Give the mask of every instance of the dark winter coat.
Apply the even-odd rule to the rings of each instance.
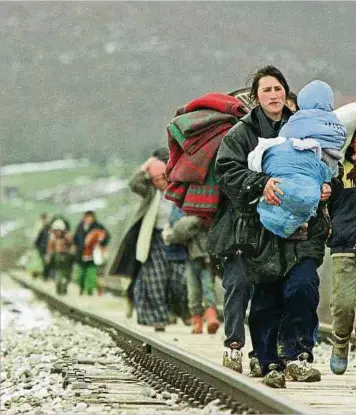
[[[241,216],[248,214],[254,214],[258,199],[262,194],[269,177],[264,172],[255,172],[248,169],[247,155],[258,145],[258,137],[269,138],[277,137],[280,129],[292,114],[285,106],[282,122],[275,123],[268,119],[260,107],[256,107],[233,127],[224,138],[217,154],[216,167],[216,177],[224,197],[224,201],[215,217],[209,233],[208,248],[215,255],[226,256],[236,252],[235,237],[236,224]],[[319,207],[317,215],[309,221],[307,240],[295,241],[278,238],[274,249],[278,251],[279,262],[283,262],[283,274],[287,273],[295,263],[306,257],[316,259],[319,266],[322,263],[329,226],[328,217],[324,214],[325,210]],[[251,221],[250,229],[245,230],[246,239],[254,239],[258,230],[259,222]],[[266,262],[277,261],[275,257],[274,259],[266,258]],[[282,268],[276,262],[275,270]]]
[[[350,253],[356,253],[356,188],[351,181],[346,179],[347,173],[352,169],[353,165],[349,160],[345,160],[344,181],[344,185],[345,187],[338,198],[331,204],[329,209],[332,220],[332,233],[327,245],[331,248],[331,254]]]
[[[37,249],[42,257],[46,255],[47,251],[47,248],[50,235],[50,224],[47,224],[43,226],[43,227],[38,234],[38,235],[35,241],[35,245]]]

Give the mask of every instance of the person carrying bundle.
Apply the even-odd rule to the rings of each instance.
[[[263,172],[269,176],[276,178],[278,196],[281,202],[276,205],[272,205],[262,198],[257,207],[261,222],[266,229],[283,238],[289,238],[298,230],[296,237],[307,238],[307,223],[311,217],[316,215],[320,199],[323,184],[330,182],[332,177],[337,176],[337,163],[342,157],[341,150],[344,144],[346,136],[346,129],[333,112],[333,94],[331,88],[324,82],[316,80],[305,86],[298,94],[297,100],[300,110],[288,120],[287,124],[280,130],[279,137],[272,139],[259,138],[259,145],[248,155],[248,164],[250,169],[254,171]]]

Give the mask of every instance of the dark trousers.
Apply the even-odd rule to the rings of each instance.
[[[318,328],[318,322],[317,309],[319,301],[319,280],[316,261],[312,259],[303,259],[291,269],[286,278],[273,283],[255,285],[249,318],[249,327],[254,351],[258,357],[264,373],[268,373],[268,364],[273,363],[278,363],[282,369],[286,361],[295,360],[301,352],[309,353],[309,361],[313,361],[313,350],[316,340]]]
[[[248,304],[252,294],[253,287],[251,283],[246,280],[245,275],[245,269],[240,255],[233,255],[228,258],[224,265],[223,278],[223,288],[225,289],[224,300],[224,317],[225,337],[224,346],[229,347],[232,343],[237,342],[240,348],[244,346],[245,342],[245,332],[244,321]]]

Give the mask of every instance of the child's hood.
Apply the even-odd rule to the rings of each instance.
[[[301,110],[306,110],[317,109],[327,111],[333,111],[334,107],[334,97],[333,92],[330,86],[326,83],[322,81],[318,80],[314,80],[302,88],[299,92],[297,97],[297,101],[298,105]]]

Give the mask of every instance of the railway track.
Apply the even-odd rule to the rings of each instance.
[[[66,298],[60,298],[29,279],[12,272],[11,277],[20,284],[34,291],[36,295],[47,302],[50,307],[75,320],[107,332],[124,354],[125,361],[132,369],[129,378],[122,379],[110,372],[112,362],[102,362],[100,367],[92,360],[74,360],[65,355],[53,366],[53,371],[63,376],[63,388],[70,384],[78,389],[76,394],[82,393],[80,389],[89,391],[83,399],[84,403],[116,405],[131,399],[136,394],[136,403],[144,405],[157,405],[157,400],[147,396],[141,403],[137,393],[137,381],[143,382],[151,387],[161,396],[176,396],[176,404],[185,403],[193,408],[201,409],[210,403],[218,402],[221,410],[228,409],[235,413],[243,414],[274,413],[319,413],[312,408],[295,402],[244,376],[236,375],[232,371],[210,361],[159,339],[153,336],[105,318],[76,306]],[[117,397],[117,391],[121,381],[129,384],[130,393]]]

